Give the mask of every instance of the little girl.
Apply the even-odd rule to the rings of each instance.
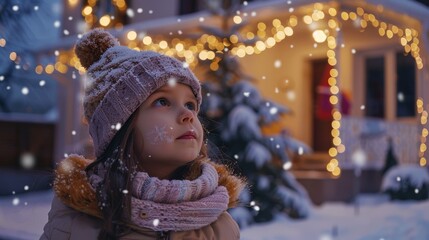
[[[201,102],[200,83],[188,68],[184,67],[180,61],[154,52],[132,50],[126,47],[122,47],[114,37],[104,30],[96,29],[83,36],[76,45],[75,51],[93,82],[85,91],[84,110],[93,142],[96,159],[90,160],[78,155],[71,155],[58,165],[54,184],[55,196],[53,200],[48,222],[40,239],[219,239],[223,240],[239,239],[239,227],[226,211],[229,207],[233,207],[243,186],[242,180],[230,174],[225,166],[211,162],[208,158],[202,126],[197,116]]]

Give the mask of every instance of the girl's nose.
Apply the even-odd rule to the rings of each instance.
[[[194,118],[194,115],[192,111],[185,107],[184,106],[181,110],[179,119],[181,124],[182,123],[188,122],[192,123]]]

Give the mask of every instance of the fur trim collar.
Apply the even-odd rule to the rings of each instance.
[[[54,183],[54,190],[57,196],[64,204],[77,210],[97,217],[101,217],[101,213],[98,207],[96,196],[94,191],[87,179],[85,168],[93,161],[83,157],[83,156],[72,154],[61,162],[60,162],[55,171],[56,177]],[[238,202],[239,195],[244,186],[244,181],[236,176],[231,175],[227,168],[225,166],[210,162],[215,168],[219,175],[219,185],[226,187],[229,195],[229,202],[228,207],[230,208],[236,206]]]

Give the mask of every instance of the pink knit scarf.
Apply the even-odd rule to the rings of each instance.
[[[146,172],[138,172],[135,176],[133,180],[131,192],[132,196],[131,220],[132,224],[157,231],[184,231],[198,229],[208,225],[216,221],[220,214],[226,210],[229,202],[229,197],[226,187],[217,185],[219,177],[215,168],[211,164],[205,163],[202,166],[202,174],[196,179],[191,181],[187,180],[161,180],[155,177],[150,177]],[[100,176],[92,175],[89,180],[94,188],[101,181]]]

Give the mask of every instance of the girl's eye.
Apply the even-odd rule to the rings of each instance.
[[[187,104],[186,102],[186,107],[190,110],[195,111],[196,109],[196,104],[192,102],[188,102]]]
[[[160,98],[156,100],[155,101],[153,104],[153,105],[158,107],[163,106],[168,106],[169,104],[168,100],[164,98]]]

